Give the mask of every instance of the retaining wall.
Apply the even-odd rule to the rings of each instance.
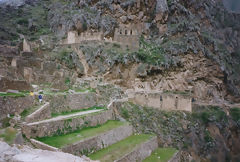
[[[93,151],[97,151],[108,146],[113,144],[129,136],[133,133],[133,130],[131,126],[127,125],[124,125],[106,132],[102,133],[98,135],[81,141],[69,146],[63,148],[62,151],[76,155],[81,155],[84,153]]]
[[[33,145],[39,149],[53,151],[59,151],[59,149],[51,146],[43,143],[34,139],[30,139],[30,141]]]
[[[26,124],[23,127],[23,131],[27,138],[34,138],[39,137],[50,136],[58,134],[67,133],[84,127],[95,126],[99,124],[103,124],[109,120],[113,120],[114,118],[113,111],[111,110],[106,110],[108,111],[99,112],[86,115],[80,116],[73,118],[60,120],[48,122],[42,122],[40,123],[38,122]]]
[[[153,137],[149,140],[143,143],[138,146],[131,152],[125,155],[121,158],[117,160],[114,161],[116,162],[136,162],[144,160],[146,157],[150,156],[153,151],[158,148],[158,146],[157,137],[155,136]]]
[[[24,97],[4,97],[0,96],[0,121],[7,117],[8,114],[12,115],[16,114],[20,115],[24,110],[25,109],[34,105],[34,97],[30,96]]]
[[[31,122],[43,120],[51,117],[51,113],[49,105],[51,104],[48,103],[46,103],[43,105],[37,110],[31,114],[26,117],[25,121],[29,123]]]
[[[87,93],[72,94],[64,95],[50,96],[50,104],[51,112],[56,113],[63,112],[61,111],[66,111],[82,109],[91,107],[97,105],[97,97],[95,93],[91,92],[85,92]]]
[[[29,91],[33,89],[30,84],[23,80],[10,80],[4,77],[0,77],[0,91],[3,92],[7,91],[9,89],[17,90],[21,91],[25,90],[29,90]]]
[[[181,151],[177,151],[179,152],[176,152],[170,160],[167,161],[169,162],[180,162]]]

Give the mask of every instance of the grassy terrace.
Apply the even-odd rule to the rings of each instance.
[[[68,115],[80,112],[94,110],[107,110],[105,109],[107,108],[103,107],[94,106],[89,108],[84,109],[80,109],[68,111],[64,111],[60,113],[51,113],[51,116],[54,117],[65,115]]]
[[[147,157],[144,161],[143,159],[143,162],[169,162],[167,161],[171,159],[171,157],[178,151],[174,148],[158,148],[158,149],[154,151],[151,155],[152,156]]]
[[[73,143],[77,142],[86,138],[92,137],[98,134],[105,132],[123,125],[128,124],[127,122],[113,121],[108,121],[107,123],[94,127],[89,127],[74,131],[74,132],[62,135],[49,137],[45,137],[37,138],[37,140],[38,140],[49,145],[59,148],[63,148],[63,147]]]
[[[89,157],[93,160],[99,160],[102,162],[111,162],[115,160],[120,158],[126,154],[131,152],[137,145],[146,141],[150,139],[154,135],[146,134],[141,134],[139,135],[134,135],[130,136],[127,138],[110,146],[99,151],[90,155]]]
[[[4,92],[0,92],[0,96],[7,97],[24,97],[30,94],[28,93],[30,92],[22,92],[16,93]]]

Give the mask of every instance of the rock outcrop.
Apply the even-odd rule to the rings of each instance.
[[[80,157],[69,154],[68,153],[58,152],[49,151],[37,149],[33,149],[27,146],[17,146],[17,145],[12,147],[8,145],[8,144],[4,142],[0,142],[0,161],[2,162],[6,161],[17,162],[27,162],[31,161],[38,162],[46,161],[51,162],[68,162],[72,161],[79,162],[94,162],[86,157]]]

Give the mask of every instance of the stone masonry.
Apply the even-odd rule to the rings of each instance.
[[[120,27],[115,29],[114,36],[113,38],[108,38],[104,37],[104,35],[102,31],[89,31],[83,32],[79,34],[75,31],[69,31],[67,35],[67,39],[62,42],[61,44],[77,44],[81,43],[85,41],[102,41],[114,43],[117,43],[124,46],[125,48],[125,46],[131,49],[135,49],[139,48],[139,37],[140,35],[138,30],[133,24],[125,25],[122,24],[118,26]]]
[[[28,97],[16,97],[18,98],[13,97],[9,97],[3,98],[5,97],[0,97],[0,121],[7,117],[8,114],[13,115],[18,114],[18,116],[22,112],[27,108],[33,106],[34,102],[34,97],[30,96],[26,96]]]
[[[71,94],[65,95],[49,96],[51,112],[54,113],[58,113],[63,111],[67,111],[79,109],[89,108],[93,106],[97,105],[97,97],[95,93],[91,92],[82,92],[84,93]]]
[[[133,133],[133,129],[131,126],[127,125],[124,125],[119,127],[103,133],[97,135],[93,137],[88,138],[78,142],[72,145],[67,146],[63,148],[62,147],[62,151],[76,155],[82,155],[83,152],[86,151],[90,152],[94,150],[94,151],[98,151],[99,150],[115,143],[129,136]]]
[[[146,92],[142,91],[140,92],[136,92],[133,94],[131,94],[131,96],[130,100],[136,104],[138,104],[142,106],[145,106],[155,108],[162,110],[172,111],[173,110],[189,111],[192,112],[192,100],[190,96],[178,94],[169,93],[151,92]]]
[[[125,155],[119,159],[117,160],[114,161],[116,162],[135,162],[144,160],[146,157],[150,156],[153,151],[158,148],[157,137],[155,136],[153,137],[149,140],[143,143],[138,146],[131,152]]]
[[[59,120],[50,122],[38,123],[33,123],[25,124],[23,127],[23,131],[27,138],[34,138],[38,137],[51,136],[55,134],[62,133],[66,133],[70,131],[72,131],[83,128],[84,127],[95,126],[99,124],[102,124],[109,120],[113,120],[114,118],[113,112],[112,110],[108,110],[102,112],[90,114],[85,116],[80,116],[75,118],[71,118],[66,120]]]
[[[25,120],[25,121],[29,123],[31,122],[38,121],[49,118],[51,117],[51,113],[49,105],[50,105],[48,102],[43,105],[37,110],[31,114],[26,117]]]

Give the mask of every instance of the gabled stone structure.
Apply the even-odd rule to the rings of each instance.
[[[139,33],[137,29],[130,25],[129,26],[125,25],[121,25],[120,27],[115,29],[114,38],[114,42],[117,42],[123,45],[129,46],[130,47],[134,47],[138,48],[139,46]]]

